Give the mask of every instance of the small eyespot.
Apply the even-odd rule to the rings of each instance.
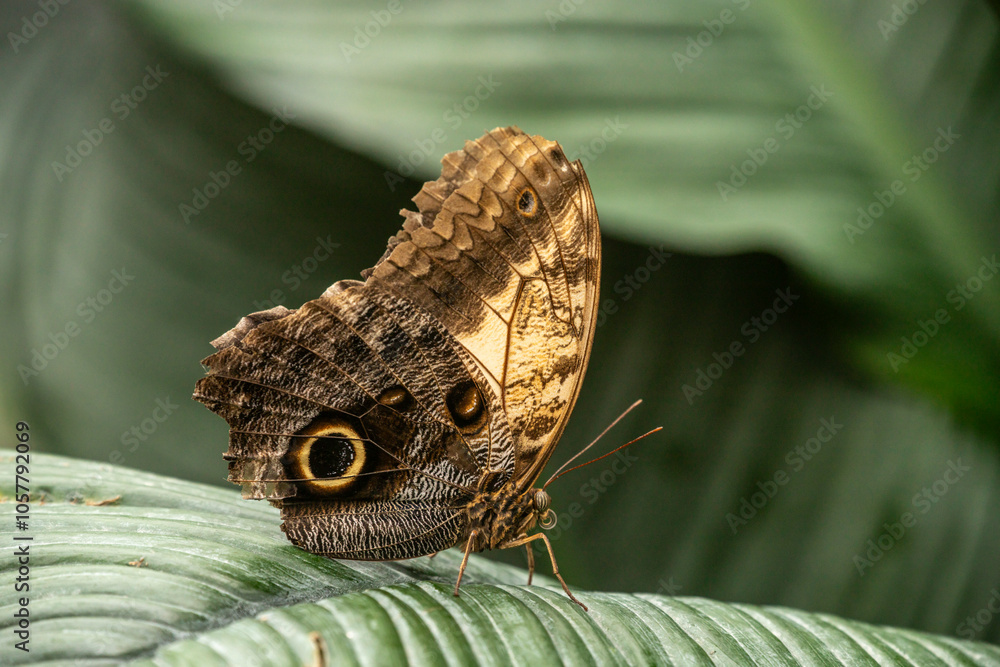
[[[447,400],[447,406],[456,425],[464,432],[477,431],[481,425],[482,418],[486,412],[483,400],[474,382],[467,381],[459,384],[450,391]]]
[[[525,187],[520,193],[517,200],[517,207],[520,213],[528,217],[533,216],[537,210],[537,198],[533,189],[529,187]]]
[[[549,155],[552,161],[557,167],[561,167],[566,164],[567,160],[565,155],[561,148],[557,147],[550,150]]]
[[[380,404],[400,410],[404,410],[411,406],[413,398],[403,386],[394,386],[384,391],[378,396],[377,400]]]

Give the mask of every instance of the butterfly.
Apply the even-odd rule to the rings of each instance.
[[[281,510],[282,529],[292,543],[312,553],[339,559],[396,560],[434,554],[457,545],[465,548],[455,588],[456,596],[471,552],[526,546],[530,585],[535,563],[530,543],[542,540],[565,593],[583,609],[560,575],[548,536],[531,530],[554,526],[550,495],[535,484],[561,436],[580,390],[595,333],[601,259],[599,222],[590,185],[580,161],[570,162],[559,144],[511,127],[494,129],[442,159],[442,174],[413,197],[418,211],[401,210],[405,222],[375,266],[362,272],[363,281],[341,280],[295,311],[281,306],[243,317],[236,327],[211,343],[219,350],[202,361],[208,372],[197,384],[194,396],[230,424],[229,480],[241,485],[244,498],[266,499]]]

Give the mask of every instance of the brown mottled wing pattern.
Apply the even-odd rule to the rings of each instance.
[[[414,197],[420,212],[403,211],[406,222],[376,266],[363,274],[366,282],[341,281],[296,311],[278,308],[248,316],[213,344],[220,350],[203,361],[209,374],[198,383],[194,396],[230,423],[229,480],[242,484],[244,497],[267,499],[282,509],[283,528],[292,542],[312,552],[342,558],[385,560],[415,557],[453,546],[468,537],[468,505],[486,482],[498,488],[512,479],[525,488],[534,481],[554,447],[576,398],[592,341],[601,248],[596,212],[582,166],[567,161],[558,144],[509,128],[495,130],[443,159],[443,174]]]
[[[409,303],[390,295],[374,295],[362,285],[340,283],[321,297],[281,317],[257,323],[205,361],[210,373],[198,383],[195,396],[230,423],[230,480],[243,485],[245,498],[266,498],[281,507],[285,531],[293,542],[313,552],[342,558],[396,559],[431,553],[454,545],[465,533],[466,509],[492,448],[512,449],[510,434],[501,411],[485,412],[478,430],[457,426],[446,403],[456,385],[489,386],[440,324]],[[357,438],[364,464],[342,488],[328,489],[295,467],[294,452],[318,426],[321,430],[332,424]],[[406,399],[392,404],[383,397],[403,388]],[[496,403],[499,398],[486,394],[483,403]]]
[[[498,128],[444,158],[442,177],[426,184],[415,198],[419,213],[405,212],[403,231],[391,240],[385,256],[368,274],[368,284],[404,296],[435,316],[472,356],[501,400],[515,443],[515,477],[521,489],[529,488],[545,465],[567,421],[582,382],[594,333],[600,268],[600,238],[597,213],[587,179],[580,162],[570,163],[558,144],[513,128]]]

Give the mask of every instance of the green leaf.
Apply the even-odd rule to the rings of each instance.
[[[785,609],[722,604],[704,599],[622,594],[580,593],[592,611],[584,613],[555,586],[519,586],[526,573],[473,557],[459,599],[450,594],[460,554],[456,550],[401,563],[371,563],[327,560],[298,550],[284,540],[275,509],[239,499],[239,494],[117,467],[32,453],[29,475],[32,490],[29,529],[17,534],[30,537],[30,652],[17,651],[8,640],[0,651],[9,665],[66,663],[85,665],[148,657],[137,664],[174,665],[428,664],[600,663],[605,664],[841,664],[858,660],[873,664],[1000,664],[1000,648]],[[0,595],[3,634],[10,638],[19,596],[7,587]],[[0,558],[4,579],[13,578],[19,562],[9,549]],[[0,483],[0,503],[13,510],[13,484],[7,476]],[[10,465],[14,453],[6,449],[0,460]]]

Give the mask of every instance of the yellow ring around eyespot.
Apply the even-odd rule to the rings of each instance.
[[[297,461],[304,474],[310,477],[307,481],[311,485],[323,490],[334,491],[343,489],[354,483],[364,466],[366,456],[364,445],[355,430],[339,425],[320,429],[300,445],[296,454]],[[342,438],[351,444],[355,459],[338,479],[316,479],[309,465],[309,456],[313,445],[319,438]]]
[[[516,207],[519,212],[526,217],[531,218],[537,213],[539,206],[538,198],[537,194],[533,188],[529,186],[525,186],[518,194],[516,203]],[[520,201],[526,194],[529,195],[531,199],[531,205],[530,210],[525,210],[521,208]]]

